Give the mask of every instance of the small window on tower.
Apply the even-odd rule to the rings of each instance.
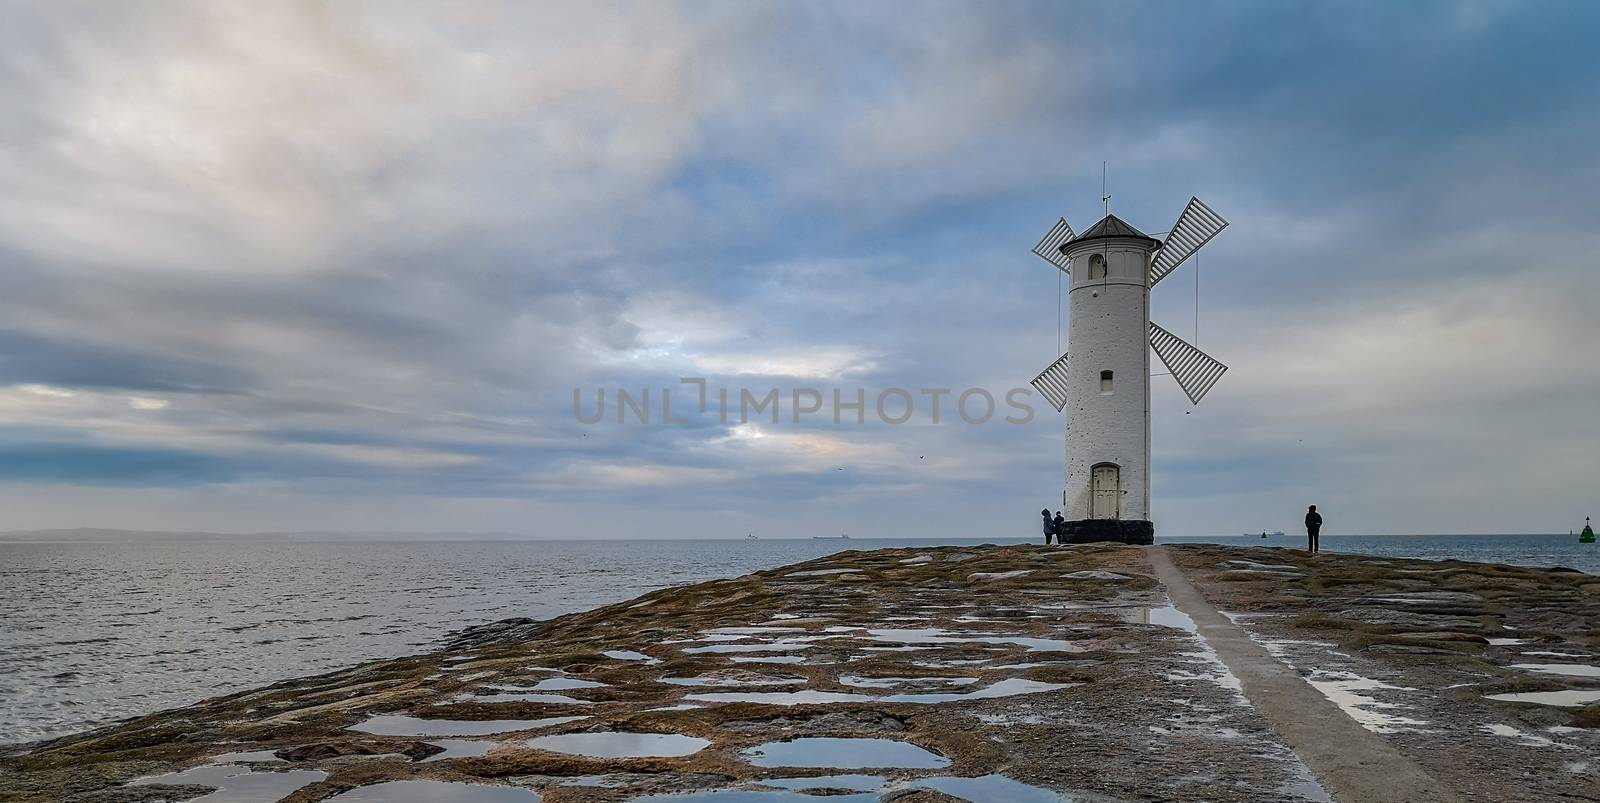
[[[1089,257],[1089,269],[1088,278],[1092,280],[1095,279],[1104,279],[1106,276],[1106,264],[1104,256],[1099,254],[1094,254]]]
[[[1113,371],[1107,370],[1100,372],[1100,390],[1101,394],[1108,395],[1113,393]]]

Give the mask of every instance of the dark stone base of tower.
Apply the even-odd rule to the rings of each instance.
[[[1089,519],[1065,522],[1059,537],[1060,543],[1116,542],[1139,545],[1153,545],[1154,535],[1153,522],[1141,520]]]

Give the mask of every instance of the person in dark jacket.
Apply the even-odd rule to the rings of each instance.
[[[1060,511],[1057,511],[1052,521],[1053,528],[1056,536],[1056,540],[1057,544],[1063,544],[1065,535],[1065,521]]]
[[[1045,545],[1050,545],[1055,532],[1055,527],[1048,509],[1042,509],[1041,513],[1043,521],[1043,532],[1045,540]]]
[[[1312,554],[1319,552],[1319,535],[1323,520],[1317,510],[1315,505],[1310,505],[1305,518],[1305,524],[1308,535],[1308,549]]]

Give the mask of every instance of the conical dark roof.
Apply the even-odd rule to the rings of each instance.
[[[1115,237],[1144,239],[1156,244],[1160,241],[1145,234],[1126,222],[1114,215],[1107,216],[1076,237],[1061,246],[1060,251],[1064,253],[1070,249],[1085,241]]]

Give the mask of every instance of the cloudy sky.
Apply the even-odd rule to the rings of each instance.
[[[931,422],[925,410],[901,426],[817,416],[778,424],[696,415],[689,376],[716,388],[862,390],[1021,387],[1057,354],[1057,273],[1028,250],[1060,214],[1082,229],[1099,217],[1102,161],[1107,161],[1114,211],[1147,231],[1164,231],[1194,193],[1233,222],[1201,256],[1199,344],[1233,368],[1198,408],[1165,377],[1155,378],[1153,502],[1159,531],[1174,535],[1294,528],[1305,503],[1323,506],[1331,533],[1561,531],[1600,511],[1600,147],[1600,5],[1585,3],[719,3],[559,4],[7,3],[0,35],[0,529],[94,526],[152,529],[497,531],[545,537],[893,535],[1032,536],[1038,508],[1060,498],[1062,421],[1039,399],[1030,424]],[[576,421],[573,390],[673,388],[676,425]],[[1192,263],[1156,289],[1154,319],[1192,338],[1196,270]]]

